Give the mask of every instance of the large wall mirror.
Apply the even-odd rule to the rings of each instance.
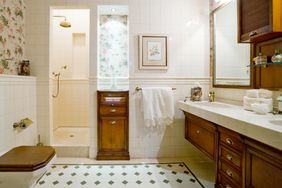
[[[251,87],[252,79],[252,70],[249,66],[251,61],[251,48],[250,44],[242,43],[237,42],[237,0],[233,0],[228,2],[214,10],[211,14],[211,60],[213,79],[213,86],[216,87]]]

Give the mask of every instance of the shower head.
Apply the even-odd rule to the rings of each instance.
[[[60,22],[60,26],[66,28],[70,28],[71,27],[71,23],[66,21],[67,20]]]
[[[65,18],[63,19],[65,20],[60,22],[60,26],[66,28],[70,28],[71,27],[71,23],[69,21],[68,23],[65,16],[57,15],[56,15],[52,17],[54,17]]]

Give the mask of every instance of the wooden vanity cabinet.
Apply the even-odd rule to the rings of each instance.
[[[253,42],[255,43],[264,41],[281,36],[282,36],[282,16],[281,12],[282,8],[282,0],[238,0],[238,34],[239,42]]]
[[[199,149],[205,154],[216,162],[217,169],[216,176],[216,188],[282,188],[282,151],[271,147],[233,131],[194,115],[186,112],[185,112],[185,138]]]
[[[221,187],[230,187],[234,188],[234,187],[238,188],[242,187],[243,183],[243,178],[244,148],[243,137],[237,133],[219,126],[218,125],[219,137],[219,150],[218,165],[217,174],[218,174],[217,179],[217,184]]]
[[[216,160],[217,148],[217,136],[216,127],[214,124],[194,115],[187,113],[185,113],[186,118],[185,123],[185,138],[193,144],[199,149],[203,152],[209,157],[214,160]]]
[[[97,91],[97,102],[98,106],[97,110],[98,118],[98,151],[96,159],[99,160],[129,160],[128,141],[128,91]]]
[[[245,169],[246,173],[245,178],[246,184],[245,188],[282,188],[282,152],[260,143],[256,141],[249,139],[245,139],[246,147],[246,165]]]

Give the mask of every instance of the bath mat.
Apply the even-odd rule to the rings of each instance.
[[[57,164],[52,166],[37,183],[35,187],[38,188],[49,188],[53,187],[64,188],[66,187],[71,188],[78,188],[82,187],[89,188],[128,188],[196,188],[202,188],[204,187],[187,166],[183,163],[162,163],[160,164],[142,164],[102,165],[65,165]]]

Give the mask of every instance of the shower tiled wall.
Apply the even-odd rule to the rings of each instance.
[[[37,130],[36,107],[36,77],[12,76],[4,75],[0,75],[0,155],[14,147],[21,145],[35,145],[37,142]],[[15,130],[13,127],[13,123],[17,122],[25,118],[30,118],[33,122],[33,124],[27,128],[21,131]]]
[[[53,99],[53,130],[59,127],[88,127],[89,115],[89,84],[88,80],[77,80],[74,79],[70,80],[60,80],[60,92],[57,98]],[[54,88],[56,91],[56,81],[53,81]]]

